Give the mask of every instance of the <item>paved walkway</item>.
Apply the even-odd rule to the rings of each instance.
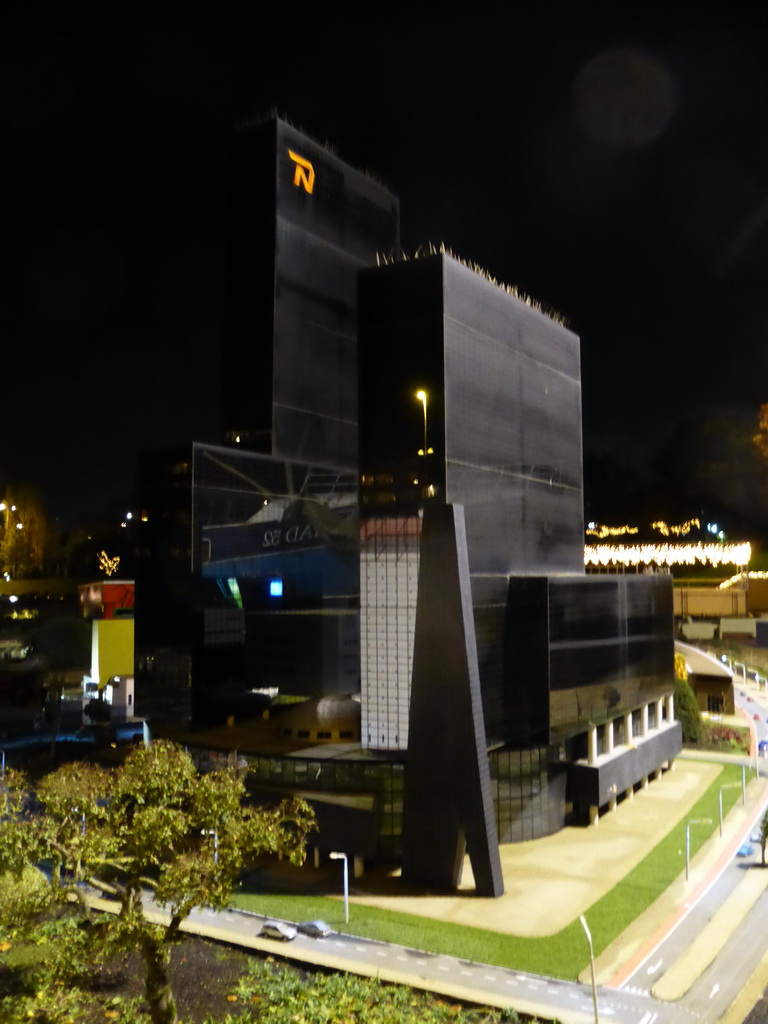
[[[687,815],[700,796],[722,770],[719,764],[679,759],[672,770],[627,801],[619,803],[615,812],[602,816],[597,827],[569,827],[552,836],[518,844],[506,844],[500,848],[506,893],[498,899],[467,899],[475,886],[467,857],[460,895],[421,896],[404,888],[397,875],[374,871],[355,882],[353,900],[362,903],[522,936],[539,937],[554,935],[584,913],[640,862],[675,825]],[[680,866],[684,869],[684,850]]]

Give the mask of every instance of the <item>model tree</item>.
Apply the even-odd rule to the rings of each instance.
[[[285,801],[274,810],[244,805],[244,782],[234,768],[199,776],[189,756],[173,743],[160,741],[133,751],[121,768],[107,770],[84,764],[69,764],[46,776],[35,789],[45,813],[19,813],[28,783],[19,773],[6,773],[6,785],[0,793],[0,870],[20,874],[26,865],[48,860],[51,864],[50,897],[60,902],[73,892],[90,917],[84,882],[115,902],[117,912],[99,926],[98,948],[138,950],[144,960],[146,997],[154,1024],[174,1024],[176,1008],[167,970],[171,945],[179,940],[181,924],[196,905],[224,909],[243,868],[263,854],[281,854],[297,865],[304,860],[306,836],[314,826],[313,812],[300,800]],[[161,925],[149,923],[143,911],[149,893],[167,914],[168,922]]]
[[[762,866],[766,867],[766,847],[768,844],[768,812],[767,810],[761,821],[760,828],[759,839],[761,848]]]
[[[674,697],[675,717],[681,722],[683,743],[697,744],[701,737],[702,727],[701,713],[694,693],[688,681],[688,673],[685,667],[685,661],[682,655],[675,653],[675,684]]]
[[[50,529],[40,496],[33,487],[24,484],[9,486],[0,497],[0,572],[7,573],[15,579],[41,572],[45,562],[46,551],[50,540]]]

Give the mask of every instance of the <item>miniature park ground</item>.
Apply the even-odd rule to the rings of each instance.
[[[455,896],[433,896],[403,891],[402,882],[384,872],[372,872],[353,884],[353,900],[357,905],[422,916],[447,931],[468,926],[533,940],[554,934],[595,906],[649,853],[675,821],[686,815],[720,771],[721,765],[698,761],[677,760],[675,770],[621,806],[618,813],[604,816],[596,829],[570,828],[547,839],[501,847],[507,893],[499,900],[471,899],[472,877],[467,864],[462,892]],[[246,1008],[235,997],[236,985],[255,955],[187,936],[172,956],[172,976],[181,1021],[201,1024],[208,1020],[221,1020]],[[95,976],[96,997],[87,1011],[76,1018],[87,1024],[127,1018],[117,1010],[122,997],[142,995],[143,985],[138,958],[123,956]],[[640,946],[649,929],[661,921],[668,907],[649,907],[642,930],[630,928],[604,950],[601,974],[604,980]],[[0,952],[0,998],[18,989],[18,977],[3,964],[4,956]],[[260,891],[282,889],[280,867],[262,872]],[[749,1018],[749,1024],[761,1024],[768,1019],[757,1006]],[[319,891],[312,885],[312,869],[303,869],[306,891]],[[261,912],[278,913],[267,901]],[[105,1014],[116,996],[115,1010]]]
[[[232,1001],[239,979],[244,976],[252,959],[252,954],[197,938],[186,937],[183,943],[173,950],[171,961],[171,974],[180,1020],[192,1024],[203,1024],[207,1019],[224,1020],[226,1013],[237,1013],[237,1003]],[[141,964],[138,955],[123,955],[115,958],[101,970],[95,970],[90,988],[93,996],[78,1013],[77,1024],[103,1024],[126,1017],[120,1013],[124,1000],[142,996],[144,989]],[[21,996],[24,984],[18,974],[3,963],[0,955],[0,1001],[6,996]],[[0,1020],[4,1012],[0,1006]]]
[[[493,1024],[537,1022],[526,1015],[463,1003],[401,986],[391,986],[319,969],[309,970],[266,956],[189,935],[172,951],[169,973],[177,1004],[178,1024],[235,1024],[242,1016],[249,1022],[264,1020],[274,1024],[285,1022],[362,1024],[369,1020],[391,1024]],[[149,1024],[143,993],[142,967],[137,955],[117,955],[79,982],[82,998],[75,1007],[62,1007],[53,996],[48,1001],[42,991],[30,999],[29,977],[5,965],[0,952],[0,1020],[12,1024]],[[263,974],[253,974],[254,965],[276,980],[267,991]]]

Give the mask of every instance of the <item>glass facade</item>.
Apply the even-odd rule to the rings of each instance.
[[[583,572],[583,518],[579,342],[570,331],[456,260],[441,254],[360,273],[360,392],[366,396],[360,412],[360,453],[362,477],[373,485],[363,490],[362,516],[416,514],[427,500],[463,505],[486,730],[490,741],[507,741],[504,639],[509,575]],[[375,486],[387,476],[395,486]],[[427,398],[415,398],[420,389]]]
[[[435,488],[431,498],[464,505],[472,576],[583,571],[583,535],[579,345],[576,336],[456,260],[440,255],[367,271],[360,274],[360,390],[366,397],[360,416],[361,473],[375,479],[387,467],[395,479],[404,478],[403,465],[422,470],[423,481]],[[404,488],[396,495],[398,507],[422,503],[425,493]],[[427,395],[424,405],[415,398],[418,389]],[[418,460],[426,436],[428,455]]]
[[[232,659],[240,664],[233,670],[241,688],[276,687],[282,692],[308,695],[359,691],[359,534],[356,473],[269,457],[237,449],[195,445],[193,472],[193,555],[196,572],[202,582],[208,620],[194,666],[196,688],[213,686],[223,674],[224,645],[242,648]],[[217,609],[229,609],[237,622],[224,636],[221,616],[212,616]]]
[[[238,755],[238,766],[245,772],[250,787],[265,786],[276,791],[276,798],[281,799],[283,789],[286,794],[299,791],[311,798],[313,793],[362,798],[359,805],[373,815],[377,846],[376,857],[385,862],[398,860],[401,852],[402,819],[405,766],[402,761],[365,758],[356,759],[306,758],[298,756],[268,756],[242,753]],[[190,746],[189,752],[199,770],[203,771],[226,767],[233,756],[230,752]]]
[[[669,694],[673,677],[673,630],[672,595],[669,577],[661,575],[635,576],[598,576],[510,579],[507,623],[508,687],[506,702],[507,733],[522,742],[535,735],[552,744],[584,732],[589,726],[615,720]]]
[[[399,244],[399,202],[390,192],[281,120],[238,131],[231,144],[227,225],[227,280],[224,376],[225,431],[248,446],[281,457],[356,469],[357,452],[357,269],[374,264],[377,254],[395,251]]]
[[[554,833],[564,826],[566,817],[565,790],[567,766],[554,758],[552,749],[543,746],[523,749],[504,749],[491,752],[489,756],[493,799],[500,843],[527,841]]]
[[[280,798],[281,790],[306,793],[310,799],[313,793],[371,799],[360,802],[374,818],[378,860],[397,863],[401,855],[405,766],[402,760],[366,757],[357,759],[346,755],[343,759],[306,758],[298,756],[271,756],[241,753],[236,756],[239,767],[246,773],[249,785],[268,787]],[[549,759],[553,751],[544,747],[527,750],[497,750],[489,753],[492,793],[500,843],[524,841],[550,834],[562,828],[565,822],[565,765]],[[232,765],[232,752],[190,746],[189,752],[199,770],[205,771]]]

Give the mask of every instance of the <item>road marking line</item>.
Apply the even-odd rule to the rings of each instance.
[[[447,966],[442,964],[438,964],[437,967],[440,970],[448,972],[451,968]]]

